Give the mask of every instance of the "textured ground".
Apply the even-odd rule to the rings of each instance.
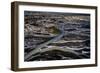
[[[60,13],[42,12],[35,12],[25,11],[25,20],[24,37],[24,46],[25,52],[24,56],[25,56],[24,60],[27,61],[36,61],[59,60],[64,60],[77,59],[81,59],[90,58],[90,15],[88,14],[84,14]]]

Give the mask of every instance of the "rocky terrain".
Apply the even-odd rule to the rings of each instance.
[[[90,58],[90,16],[89,14],[85,14],[67,13],[63,13],[45,12],[39,12],[25,11],[24,14],[24,47],[24,53],[25,51],[24,57],[24,61],[39,61],[56,60],[62,60],[79,59],[85,59]]]

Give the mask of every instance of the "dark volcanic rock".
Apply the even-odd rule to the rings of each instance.
[[[90,44],[90,14],[71,13],[67,13],[51,12],[38,12],[28,11],[24,11],[24,19],[25,23],[24,30],[24,46],[25,58],[26,56],[27,55],[31,53],[29,52],[33,52],[36,51],[36,54],[33,53],[33,54],[28,57],[29,58],[24,60],[26,61],[40,61],[57,60],[62,60],[77,59],[81,59],[90,58],[91,53],[89,52],[91,51]],[[58,50],[47,51],[45,52],[41,52],[44,48],[51,49],[48,47],[53,47],[51,46],[63,47],[66,49],[68,49],[64,47],[67,47],[71,48],[70,50],[77,52],[78,55],[74,54],[76,53],[61,51],[58,48]],[[63,40],[66,42],[62,42],[60,43],[56,41],[61,41],[59,40]],[[38,46],[39,48],[40,46],[39,51],[36,50]],[[77,40],[82,40],[81,42],[77,42]],[[56,35],[58,36],[55,36]]]
[[[69,52],[67,52],[56,50],[51,50],[53,51],[49,51],[41,53],[40,55],[30,59],[29,61],[40,61],[53,60],[63,60],[76,59],[81,59],[79,56]]]

